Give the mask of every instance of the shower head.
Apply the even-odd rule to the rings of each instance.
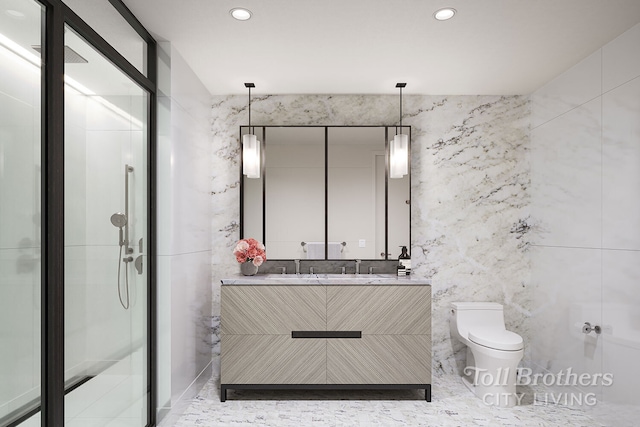
[[[125,214],[118,212],[114,213],[111,217],[111,223],[115,226],[120,228],[124,227],[127,223],[127,218]]]

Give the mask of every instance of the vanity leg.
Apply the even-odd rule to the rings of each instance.
[[[427,402],[431,402],[431,385],[427,385],[427,386],[425,389],[425,399]]]
[[[225,385],[221,385],[220,394],[220,400],[221,402],[225,402],[227,397],[227,388]]]

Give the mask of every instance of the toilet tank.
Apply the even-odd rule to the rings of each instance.
[[[489,302],[453,302],[451,305],[451,324],[452,332],[466,340],[468,337],[468,330],[472,327],[491,327],[497,329],[505,329],[503,311],[503,307],[501,304]]]

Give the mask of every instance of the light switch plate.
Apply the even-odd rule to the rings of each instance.
[[[362,248],[366,247],[366,240],[364,239],[359,239],[359,247]]]

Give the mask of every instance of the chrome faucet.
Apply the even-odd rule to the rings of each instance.
[[[360,274],[360,266],[361,260],[357,259],[355,261],[355,274]]]
[[[315,268],[311,267],[309,269],[310,274],[314,274],[314,269]]]
[[[373,274],[373,270],[377,267],[371,266],[369,266],[368,271],[369,274]]]
[[[281,274],[286,274],[286,266],[279,267],[281,270]]]
[[[343,266],[341,268],[341,274],[346,274],[346,268],[347,267]]]

